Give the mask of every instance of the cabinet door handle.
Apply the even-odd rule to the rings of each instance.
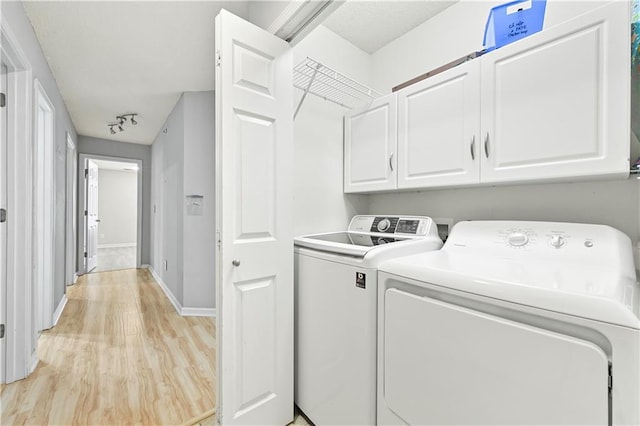
[[[475,160],[475,134],[472,138],[472,141],[470,147],[470,151],[472,160]]]
[[[390,170],[392,171],[394,170],[393,165],[393,161],[394,153],[391,153],[390,157],[389,158],[389,162]]]
[[[489,155],[489,134],[487,131],[486,137],[484,143],[484,147],[485,155],[488,159]]]

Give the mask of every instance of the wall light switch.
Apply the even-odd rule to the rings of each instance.
[[[203,212],[203,208],[204,196],[200,195],[186,195],[186,207],[188,216],[202,216]]]

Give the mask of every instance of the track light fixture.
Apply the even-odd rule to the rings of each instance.
[[[116,134],[116,131],[114,130],[114,126],[117,126],[119,132],[123,132],[125,130],[123,126],[127,121],[128,118],[132,125],[137,125],[138,121],[134,118],[139,114],[133,113],[128,114],[116,115],[116,123],[111,123],[107,125],[112,135]]]

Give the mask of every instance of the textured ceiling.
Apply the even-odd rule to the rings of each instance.
[[[398,1],[348,0],[331,15],[323,24],[334,32],[366,52],[373,53],[379,49],[457,2],[457,1],[418,0],[408,1]]]
[[[151,144],[182,92],[214,90],[214,19],[221,7],[243,17],[248,17],[248,2],[240,1],[215,2],[181,1],[146,1],[140,2],[118,1],[105,2],[93,1],[24,1],[24,7],[31,21],[78,133],[82,135],[133,143]],[[125,131],[111,135],[106,124],[115,122],[115,115],[137,112],[138,126],[124,125]]]

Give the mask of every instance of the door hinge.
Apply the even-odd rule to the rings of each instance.
[[[6,222],[7,218],[7,210],[3,208],[0,208],[0,223],[2,223]]]
[[[221,54],[219,48],[216,52],[216,66],[220,66],[221,64]]]
[[[85,178],[88,177],[88,169],[86,169],[85,168],[84,173]]]
[[[0,107],[5,107],[6,105],[6,94],[4,93],[0,93]]]
[[[0,324],[0,339],[4,338],[5,334],[5,324]]]
[[[87,216],[88,214],[88,210],[84,210],[84,215]]]
[[[613,379],[612,378],[612,365],[613,364],[609,363],[608,370],[608,391],[610,395],[612,392]]]
[[[88,254],[85,250],[84,255],[85,259],[86,258]]]

